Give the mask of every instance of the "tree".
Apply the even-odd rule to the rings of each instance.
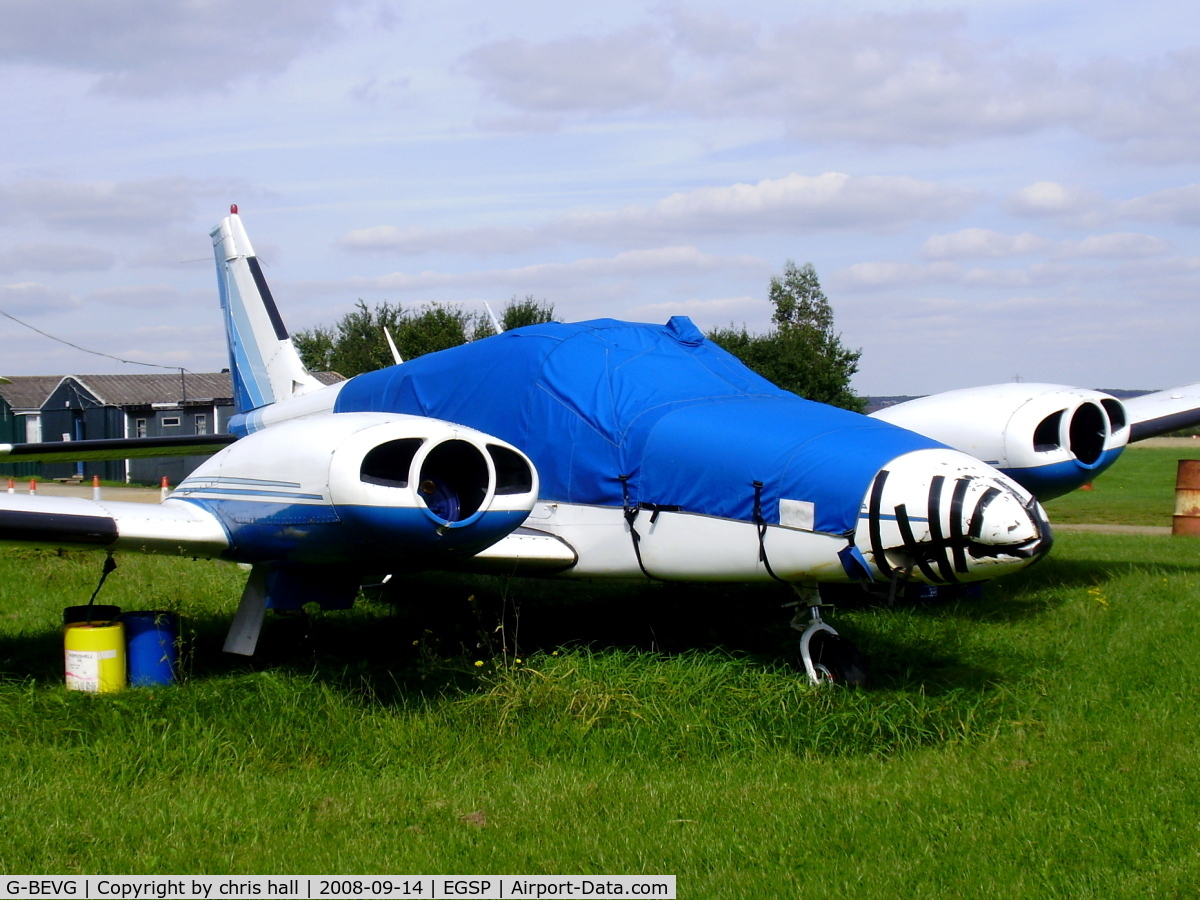
[[[735,355],[750,368],[780,387],[809,399],[861,412],[865,404],[850,389],[850,380],[857,370],[861,351],[846,349],[833,329],[833,312],[827,297],[822,290],[814,267],[808,263],[799,268],[789,259],[781,276],[771,278],[768,299],[774,306],[772,330],[762,335],[752,334],[743,326],[712,330],[708,338]]]
[[[779,329],[786,330],[809,328],[823,333],[832,334],[833,314],[828,299],[822,290],[814,267],[810,262],[798,269],[790,258],[786,263],[782,277],[771,277],[768,300],[776,307],[771,319]]]
[[[294,333],[292,339],[304,365],[311,371],[335,371],[347,377],[390,366],[394,361],[384,333],[385,328],[391,333],[401,357],[405,360],[493,335],[495,331],[489,317],[481,312],[470,313],[457,306],[427,304],[415,310],[384,301],[371,309],[359,298],[354,309],[347,313],[332,327],[318,326]],[[521,302],[514,296],[504,309],[501,320],[505,330],[525,324],[552,320],[553,304],[528,296]]]
[[[546,323],[554,321],[554,304],[545,300],[537,301],[532,295],[528,295],[521,301],[514,295],[507,304],[501,316],[501,323],[504,331],[529,325]]]
[[[466,343],[473,340],[481,327],[486,327],[489,335],[492,329],[485,315],[465,313],[460,307],[425,305],[420,311],[403,316],[392,333],[401,357],[406,360]],[[387,365],[394,364],[389,354]]]
[[[360,298],[354,309],[344,315],[333,327],[319,326],[292,334],[292,339],[305,366],[312,371],[335,371],[348,377],[392,365],[394,361],[384,333],[385,328],[390,332],[401,356],[405,360],[464,343],[474,337],[481,317],[466,312],[459,308],[428,304],[414,311],[385,301],[371,309]]]

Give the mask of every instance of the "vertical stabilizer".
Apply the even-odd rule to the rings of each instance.
[[[225,320],[235,401],[239,412],[243,414],[323,387],[304,367],[283,323],[239,216],[235,208],[212,232],[221,305]]]

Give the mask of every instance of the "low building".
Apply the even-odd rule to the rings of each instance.
[[[14,376],[0,384],[0,443],[35,443],[42,441],[41,422],[41,413],[50,395],[62,380],[62,376]],[[41,468],[37,463],[0,464],[0,477],[31,477],[41,475]]]
[[[104,375],[14,376],[0,386],[0,427],[4,442],[21,443],[200,435],[228,432],[228,420],[236,413],[230,376],[226,371],[219,373],[173,373]],[[104,480],[156,484],[165,476],[171,485],[177,484],[206,458],[191,456],[70,463],[8,465],[2,474],[25,477],[34,474],[47,479],[100,476]],[[314,373],[326,385],[343,379],[337,373]]]
[[[168,435],[190,435],[226,432],[229,417],[234,414],[231,383],[228,373],[149,374],[64,376],[43,407],[41,427],[43,441],[150,437]],[[203,461],[203,457],[164,458],[44,465],[45,476],[52,478],[99,475],[102,479],[156,484],[164,476],[174,485]]]

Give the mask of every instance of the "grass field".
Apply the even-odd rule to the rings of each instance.
[[[1136,444],[1128,448],[1113,467],[1098,478],[1090,491],[1080,490],[1048,502],[1045,507],[1052,522],[1067,524],[1084,523],[1170,526],[1174,507],[1174,489],[1178,459],[1200,459],[1200,439],[1195,446],[1148,447]]]
[[[1200,882],[1200,544],[1192,539],[1066,533],[1048,561],[988,587],[981,600],[887,610],[867,606],[841,611],[835,622],[871,656],[874,683],[870,690],[811,689],[790,668],[792,640],[776,589],[618,588],[464,578],[415,578],[346,612],[272,623],[253,663],[223,657],[218,650],[245,573],[219,563],[123,558],[100,598],[127,608],[170,607],[188,620],[186,681],[170,688],[89,697],[62,689],[59,616],[64,605],[86,601],[99,574],[101,556],[7,551],[0,560],[0,868],[9,873],[677,873],[681,897],[1190,897]],[[1130,453],[1118,466],[1134,469],[1155,459]]]

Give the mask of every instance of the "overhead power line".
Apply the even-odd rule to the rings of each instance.
[[[173,366],[130,360],[106,353],[89,349],[48,333],[0,309],[1,315],[47,338],[86,353],[111,359],[122,363],[167,369],[173,371],[186,372],[190,374],[196,374],[180,366]]]

